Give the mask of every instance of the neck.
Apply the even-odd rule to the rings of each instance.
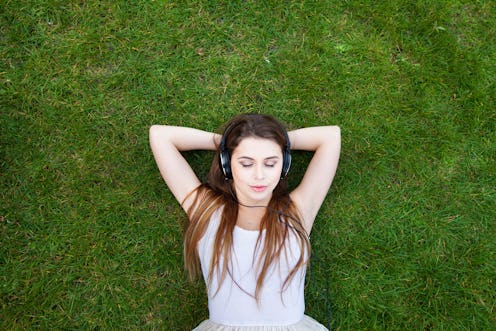
[[[239,204],[238,217],[236,223],[239,227],[249,230],[260,230],[260,226],[262,219],[266,212],[266,208],[262,206],[258,207],[247,207]]]

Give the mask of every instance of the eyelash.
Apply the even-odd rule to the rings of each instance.
[[[244,168],[248,168],[252,166],[252,164],[242,164],[240,165]],[[266,167],[268,167],[272,168],[276,165],[274,164],[265,164]]]

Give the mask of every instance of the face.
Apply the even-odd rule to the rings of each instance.
[[[231,157],[231,164],[234,186],[238,200],[243,204],[251,206],[258,205],[267,206],[272,196],[272,192],[279,182],[281,175],[283,161],[281,148],[277,143],[272,140],[254,137],[249,137],[242,140],[234,150]]]

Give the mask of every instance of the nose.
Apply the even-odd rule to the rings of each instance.
[[[260,179],[264,179],[264,172],[263,165],[257,165],[255,168],[255,179],[260,180]]]

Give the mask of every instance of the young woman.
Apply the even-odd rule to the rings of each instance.
[[[337,168],[340,151],[340,129],[336,126],[310,127],[287,132],[281,124],[271,116],[256,114],[244,114],[234,118],[228,123],[222,136],[193,128],[155,125],[150,128],[150,144],[160,172],[166,183],[187,214],[189,221],[185,231],[184,247],[185,267],[192,278],[202,273],[208,292],[209,319],[201,323],[195,330],[328,330],[304,312],[304,277],[310,254],[309,234],[319,209],[329,189]],[[199,149],[217,151],[206,182],[202,184],[180,152]],[[287,176],[291,163],[290,148],[315,152],[300,183],[291,193],[287,191]]]

